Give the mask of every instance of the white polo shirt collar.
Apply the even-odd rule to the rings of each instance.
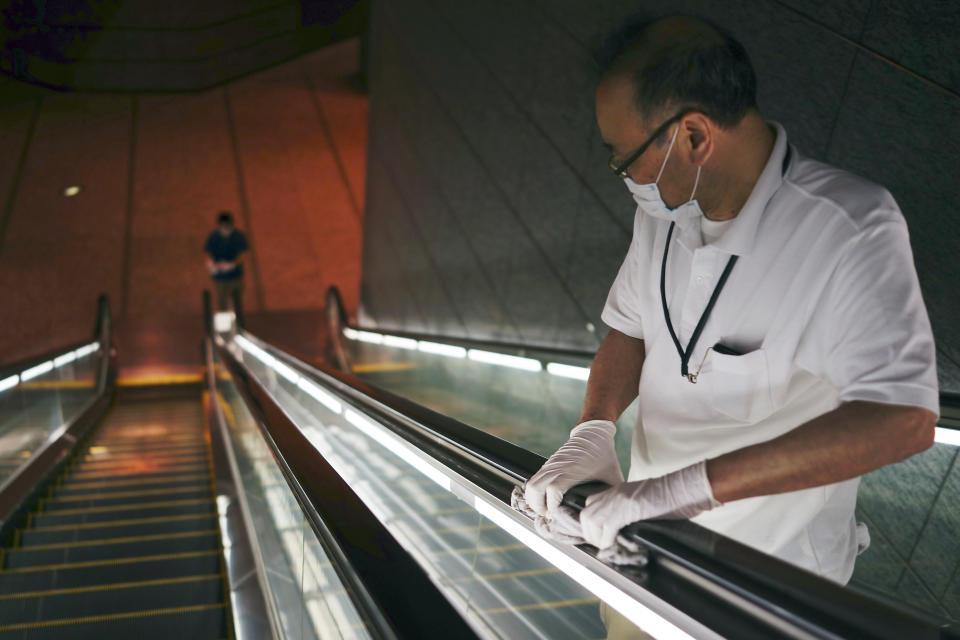
[[[749,197],[731,225],[712,246],[718,250],[731,255],[745,256],[751,253],[761,219],[768,203],[782,184],[786,168],[785,160],[788,153],[787,135],[780,123],[770,122],[776,133],[776,139],[772,152]]]

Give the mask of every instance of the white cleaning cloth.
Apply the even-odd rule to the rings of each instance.
[[[582,535],[582,530],[576,512],[571,508],[561,505],[555,508],[552,519],[536,514],[525,501],[523,488],[515,487],[511,496],[511,506],[534,520],[535,530],[542,536],[556,542],[577,545],[586,543]],[[618,533],[615,544],[598,551],[596,557],[607,564],[644,566],[648,558],[646,550],[636,542]]]

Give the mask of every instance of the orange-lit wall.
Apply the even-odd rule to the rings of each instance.
[[[231,209],[252,242],[247,262],[246,305],[251,310],[283,310],[321,307],[326,286],[338,284],[350,309],[355,308],[359,286],[368,98],[356,91],[348,78],[358,69],[357,43],[353,41],[333,46],[218,88],[194,94],[142,95],[96,95],[25,92],[29,100],[0,99],[0,355],[3,363],[85,336],[91,331],[96,294],[108,292],[118,321],[201,313],[201,290],[208,285],[201,247],[219,209]],[[84,186],[79,196],[65,199],[61,191],[72,183]],[[14,94],[9,83],[0,86],[6,97]]]

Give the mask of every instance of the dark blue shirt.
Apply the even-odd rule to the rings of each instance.
[[[214,262],[235,261],[240,254],[248,249],[247,242],[245,236],[241,231],[234,229],[227,235],[223,235],[218,229],[212,232],[205,243],[204,251],[209,254]],[[240,278],[243,274],[242,265],[238,264],[235,268],[228,271],[214,273],[212,277],[216,280],[229,280]]]

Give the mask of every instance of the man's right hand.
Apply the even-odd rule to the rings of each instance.
[[[566,491],[575,486],[589,481],[598,480],[614,485],[624,481],[614,447],[615,424],[608,420],[590,420],[577,425],[571,432],[571,436],[526,483],[524,489],[524,499],[535,512],[543,516],[552,516],[553,512],[560,503]]]

